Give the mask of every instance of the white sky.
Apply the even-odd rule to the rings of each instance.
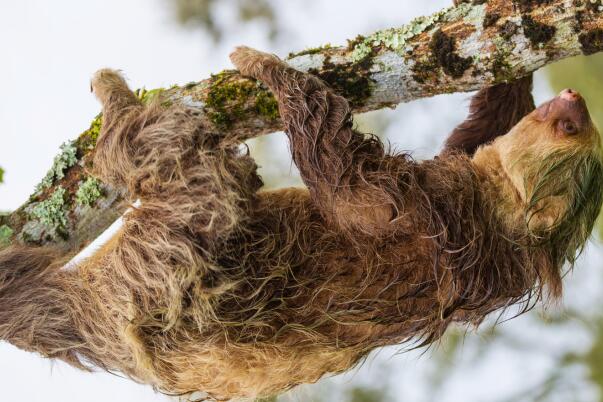
[[[5,184],[0,187],[0,211],[16,208],[28,197],[36,183],[44,176],[61,143],[76,137],[99,111],[99,107],[89,90],[89,78],[95,70],[105,66],[122,69],[129,78],[132,87],[162,87],[201,79],[230,66],[227,56],[234,45],[246,44],[281,54],[330,42],[336,44],[378,28],[400,25],[415,16],[427,14],[446,6],[453,1],[338,0],[322,1],[293,1],[279,3],[279,17],[286,27],[285,38],[274,44],[266,42],[263,28],[258,25],[228,27],[223,44],[217,49],[200,30],[183,30],[174,23],[168,9],[161,0],[0,0],[0,165],[6,169]],[[20,351],[4,343],[0,343],[0,401],[55,402],[89,401],[134,402],[166,401],[166,397],[154,393],[150,388],[112,375],[83,373],[60,363],[54,364],[35,355]],[[417,150],[417,156],[427,156],[436,152],[446,133],[464,113],[466,95],[454,95],[416,102],[384,115],[393,122],[386,134],[400,148]],[[463,394],[466,401],[481,401],[493,391],[530,383],[526,377],[536,378],[550,363],[546,357],[523,362],[521,355],[511,355],[503,349],[489,351],[493,356],[480,366],[457,375],[479,378],[481,384],[468,393],[466,377],[453,381],[440,401],[458,401]],[[428,358],[412,354],[391,358],[391,351],[386,351],[356,374],[341,377],[333,383],[380,383],[379,373],[385,370],[395,383],[390,384],[406,401],[422,401]],[[273,141],[282,163],[289,163],[283,136],[276,136]],[[538,93],[543,97],[548,96],[545,84],[541,84]],[[590,252],[592,259],[600,259],[599,249]],[[303,390],[293,400],[305,401]],[[529,325],[527,321],[518,321],[516,326]],[[226,20],[229,12],[222,10],[221,16]]]

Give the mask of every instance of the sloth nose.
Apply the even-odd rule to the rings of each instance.
[[[581,95],[576,91],[572,89],[568,88],[568,89],[563,90],[559,95],[560,98],[565,100],[568,101],[573,102],[577,101],[581,99]]]

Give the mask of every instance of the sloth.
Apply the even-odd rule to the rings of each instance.
[[[94,173],[106,183],[126,188],[131,199],[142,202],[125,216],[124,226],[105,245],[73,270],[62,269],[67,259],[49,247],[12,246],[0,252],[0,338],[18,347],[89,370],[95,367],[124,374],[168,394],[185,394],[201,391],[214,400],[249,399],[275,395],[303,383],[352,368],[376,348],[388,345],[426,346],[438,341],[451,324],[475,326],[491,313],[516,305],[522,313],[539,301],[559,298],[562,292],[561,276],[582,250],[601,207],[603,170],[600,138],[581,95],[569,89],[536,109],[531,94],[531,76],[479,91],[472,100],[469,117],[449,137],[441,154],[431,160],[415,161],[410,154],[389,152],[378,138],[355,131],[348,102],[315,76],[295,70],[275,56],[241,46],[230,57],[242,74],[265,84],[275,95],[295,163],[306,187],[264,191],[253,160],[237,140],[212,131],[198,111],[166,102],[143,105],[118,72],[106,69],[94,74],[92,88],[103,107],[103,123],[94,158]]]

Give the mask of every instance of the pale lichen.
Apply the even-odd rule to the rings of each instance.
[[[462,3],[458,6],[445,9],[429,16],[423,16],[415,19],[408,24],[402,27],[380,31],[373,34],[358,42],[354,47],[350,56],[352,62],[358,62],[369,56],[375,47],[384,47],[400,54],[408,52],[413,50],[408,45],[409,40],[426,31],[442,20],[451,21],[463,18],[475,8],[469,4]],[[482,15],[485,6],[477,6],[479,9],[475,16]]]
[[[76,193],[76,201],[77,205],[84,206],[91,206],[101,197],[103,193],[100,181],[93,177],[89,177],[85,182],[81,183]]]
[[[65,171],[77,163],[77,148],[74,141],[61,144],[60,150],[61,150],[60,154],[55,157],[51,168],[36,188],[36,193],[40,193],[46,189],[50,188],[56,180],[62,180],[65,176]]]
[[[66,195],[66,191],[63,187],[58,186],[52,195],[48,199],[32,205],[27,209],[31,216],[42,224],[50,235],[55,236],[64,236],[68,224],[67,217],[67,206],[65,201]]]
[[[457,9],[460,9],[460,14],[456,15],[452,14],[447,17],[451,20],[455,18],[461,18],[467,23],[471,24],[475,27],[479,29],[483,29],[484,22],[486,21],[488,17],[487,4],[484,3],[480,5],[476,4],[472,6],[465,4],[465,7],[457,7]]]

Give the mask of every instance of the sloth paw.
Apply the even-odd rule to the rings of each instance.
[[[105,103],[108,99],[110,93],[115,89],[125,89],[129,91],[127,84],[121,73],[116,70],[105,68],[97,71],[91,79],[90,86],[91,90],[102,103]]]
[[[244,46],[239,46],[229,55],[232,62],[242,75],[260,79],[265,67],[269,65],[282,64],[281,60],[275,55],[263,52]]]

